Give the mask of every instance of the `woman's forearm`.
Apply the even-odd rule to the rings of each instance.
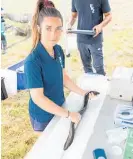
[[[68,111],[65,109],[57,105],[45,96],[41,95],[43,96],[39,96],[39,95],[35,97],[32,97],[32,99],[36,105],[38,105],[41,109],[45,110],[45,111],[58,116],[63,117],[67,117],[68,115]]]
[[[84,96],[86,94],[87,90],[84,90],[77,86],[69,77],[70,76],[65,75],[64,78],[64,86],[69,89],[69,90],[74,92],[80,95]]]

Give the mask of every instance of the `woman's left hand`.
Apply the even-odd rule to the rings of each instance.
[[[89,99],[93,99],[94,98],[101,93],[97,92],[98,91],[86,91],[85,94],[89,92],[90,92],[89,95]]]
[[[93,94],[95,93],[90,92],[89,95],[89,99],[93,99],[96,95]]]

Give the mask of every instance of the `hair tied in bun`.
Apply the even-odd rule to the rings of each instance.
[[[44,0],[44,6],[48,8],[55,8],[55,6],[53,2],[48,0]]]

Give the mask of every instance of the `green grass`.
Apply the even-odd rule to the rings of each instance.
[[[8,99],[2,102],[2,158],[5,159],[21,159],[25,156],[26,152],[30,149],[37,138],[37,135],[34,134],[29,121],[28,114],[28,92],[24,91],[20,92],[16,95],[16,96],[8,98]]]
[[[133,33],[133,29],[131,28],[127,29],[125,29],[115,32],[109,37],[105,37],[105,45],[104,43],[105,49],[104,47],[105,63],[106,69],[108,74],[111,75],[114,69],[118,66],[133,67],[133,51],[132,53],[133,47],[132,43],[133,39],[132,35]]]
[[[29,93],[25,91],[21,91],[15,96],[9,98],[2,102],[2,159],[22,159],[25,155],[30,149],[38,137],[38,135],[33,132],[30,122],[28,112],[28,105]],[[105,36],[104,49],[104,54],[105,66],[107,74],[111,75],[114,69],[118,66],[122,66],[133,67],[133,47],[132,43],[133,39],[133,28],[125,29],[127,28],[116,31],[112,31],[109,36]],[[12,47],[7,50],[7,54],[1,56],[2,62],[2,68],[5,68],[21,60],[26,57],[29,53],[31,48],[31,39],[26,40]],[[66,68],[68,72],[68,69],[71,65],[71,77],[75,82],[77,77],[81,75],[83,72],[82,66],[79,54],[76,49],[72,53],[70,58],[66,58]],[[9,46],[19,41],[24,40],[24,37],[15,36],[9,32],[7,34],[8,43],[8,47]],[[69,95],[69,90],[65,89],[65,96]],[[18,25],[18,24],[13,23],[13,25]]]

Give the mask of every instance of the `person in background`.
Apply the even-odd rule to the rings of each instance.
[[[84,90],[75,85],[72,81],[68,76],[65,70],[65,57],[61,46],[57,45],[62,33],[63,21],[62,17],[59,11],[55,8],[54,4],[50,1],[46,1],[38,0],[35,14],[34,15],[32,21],[33,46],[32,51],[25,60],[24,68],[27,88],[28,88],[30,92],[29,111],[31,123],[34,131],[39,132],[43,131],[54,116],[55,115],[66,118],[70,118],[71,122],[78,123],[81,117],[79,113],[75,112],[70,112],[66,109],[62,107],[63,103],[65,102],[64,91],[64,86],[70,90],[84,97],[88,90]],[[94,97],[94,94],[91,92],[89,95],[90,99]]]
[[[7,42],[5,32],[5,20],[3,16],[3,11],[4,11],[2,7],[1,10],[1,44],[2,54],[5,54],[6,52],[7,46]]]
[[[93,67],[98,74],[105,75],[103,60],[103,49],[102,44],[103,40],[102,31],[105,26],[110,22],[112,18],[110,6],[108,0],[72,0],[72,14],[68,25],[68,29],[71,29],[75,22],[78,16],[78,27],[76,27],[80,30],[93,30],[96,32],[95,36],[85,35],[81,35],[80,33],[77,37],[77,43],[84,69],[85,73],[93,73],[92,64],[92,60],[93,62]]]

